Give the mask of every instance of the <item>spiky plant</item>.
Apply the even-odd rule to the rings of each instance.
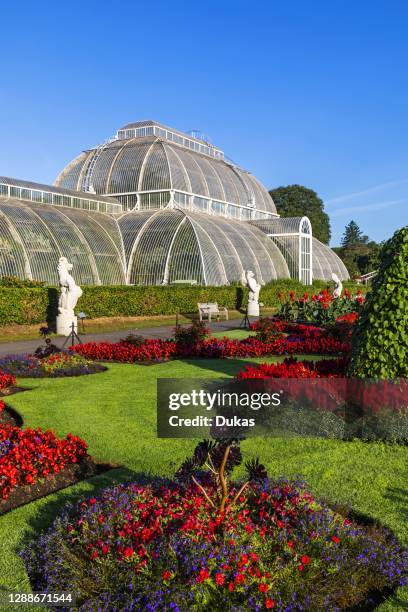
[[[220,440],[204,440],[197,445],[192,456],[186,459],[175,474],[177,481],[185,483],[192,480],[201,491],[212,508],[217,509],[220,514],[227,512],[238,500],[252,481],[260,481],[267,477],[266,468],[260,463],[258,458],[247,462],[246,467],[248,477],[233,498],[227,503],[230,498],[230,490],[229,475],[235,467],[241,464],[242,458],[239,440],[233,439],[224,439]],[[212,496],[206,489],[208,482],[216,489],[216,497]]]

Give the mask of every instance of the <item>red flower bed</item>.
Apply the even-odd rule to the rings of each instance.
[[[238,373],[237,380],[252,379],[283,378],[331,378],[344,377],[349,360],[346,356],[339,359],[320,360],[315,362],[306,360],[300,361],[294,358],[286,359],[281,363],[272,364],[264,363],[257,366],[247,366],[243,371]]]
[[[193,357],[210,358],[259,357],[265,355],[290,355],[302,353],[315,354],[333,354],[348,353],[350,349],[350,343],[332,337],[318,332],[319,328],[306,329],[303,337],[292,336],[279,338],[266,344],[255,337],[249,337],[243,340],[236,340],[211,338],[191,345],[179,345],[170,340],[147,340],[139,345],[124,342],[114,343],[103,342],[99,343],[94,342],[75,346],[70,349],[87,358],[95,360],[117,361],[130,363],[141,362],[161,361],[173,358]],[[302,327],[306,328],[309,326],[297,326],[297,332]]]
[[[338,317],[337,317],[336,321],[339,323],[347,323],[352,325],[357,321],[358,317],[358,313],[354,311]]]
[[[86,443],[78,437],[68,434],[66,438],[60,439],[51,431],[28,429],[24,430],[4,424],[0,429],[0,499],[5,500],[9,497],[10,492],[20,486],[31,485],[48,476],[60,472],[68,465],[77,463],[88,456]]]
[[[13,375],[7,374],[0,370],[0,391],[15,385],[16,383],[16,379]]]
[[[112,343],[106,342],[102,342],[98,343],[94,342],[70,347],[71,350],[87,358],[97,360],[116,361],[132,363],[137,361],[144,362],[168,359],[175,356],[176,350],[176,346],[175,342],[152,339],[149,339],[137,346],[133,344],[125,342]]]

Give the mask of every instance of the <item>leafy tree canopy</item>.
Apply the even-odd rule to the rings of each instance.
[[[313,190],[300,185],[290,185],[285,187],[281,186],[269,192],[276,206],[278,213],[283,217],[288,217],[307,216],[310,220],[312,225],[313,235],[325,244],[328,244],[331,236],[330,221],[328,216],[324,211],[324,206],[323,202]]]

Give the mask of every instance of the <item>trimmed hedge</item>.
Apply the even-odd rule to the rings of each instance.
[[[380,265],[378,274],[373,281],[373,290],[367,300],[353,332],[352,341],[352,357],[350,367],[351,375],[358,378],[392,379],[401,377],[408,378],[408,226],[396,231],[392,238],[383,245],[380,256]]]
[[[247,290],[240,286],[205,287],[201,286],[172,286],[83,286],[83,295],[78,302],[77,311],[84,311],[89,318],[128,316],[174,315],[178,311],[182,313],[197,312],[197,302],[216,302],[230,309],[240,309],[246,302]],[[55,321],[59,291],[56,287],[36,287],[30,288],[0,287],[0,325],[17,324],[31,324]],[[286,279],[272,282],[261,288],[260,301],[267,307],[279,306],[279,293],[293,291],[300,297],[305,291],[319,291],[329,284],[323,281],[314,281],[313,288],[305,286],[295,280]],[[347,281],[344,286],[354,292],[362,286]]]

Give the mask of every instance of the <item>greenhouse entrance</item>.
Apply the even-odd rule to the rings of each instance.
[[[271,240],[276,244],[286,260],[289,270],[291,278],[296,278],[305,285],[311,285],[313,280],[312,253],[313,244],[312,237],[312,229],[310,221],[307,217],[295,217],[291,218],[282,218],[270,219],[263,221],[254,221],[253,224],[266,233]]]

